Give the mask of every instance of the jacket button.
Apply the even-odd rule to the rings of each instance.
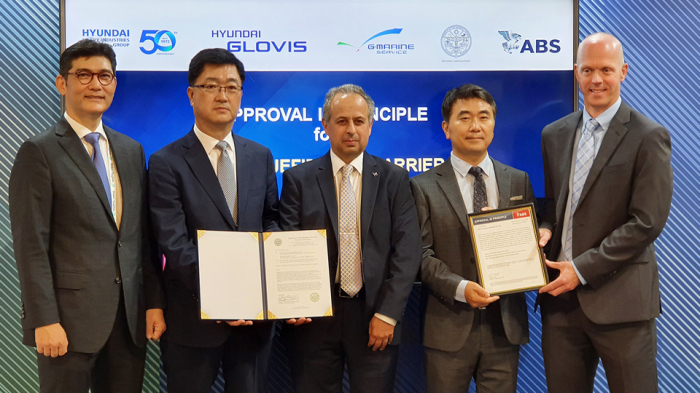
[[[118,243],[118,247],[122,247],[123,245],[121,241],[119,242]]]
[[[122,281],[120,277],[118,277],[115,279],[115,283],[117,284],[121,284]]]

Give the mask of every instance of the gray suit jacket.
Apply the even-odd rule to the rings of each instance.
[[[93,353],[101,349],[112,331],[121,289],[123,293],[128,325],[133,341],[140,346],[146,345],[145,309],[150,308],[163,308],[164,302],[160,283],[156,271],[156,261],[150,249],[145,162],[142,146],[127,136],[105,127],[121,183],[123,207],[120,229],[116,227],[102,182],[81,140],[65,119],[61,118],[52,128],[25,141],[18,151],[11,174],[9,188],[10,213],[15,255],[20,280],[24,345],[34,345],[34,328],[60,322],[66,332],[70,351]]]
[[[412,179],[411,184],[417,207],[423,242],[422,281],[430,290],[425,313],[424,346],[445,351],[457,351],[463,346],[470,331],[475,311],[468,303],[456,302],[454,298],[459,283],[464,279],[479,282],[474,260],[473,248],[468,229],[467,212],[450,159],[441,165]],[[492,160],[499,192],[499,208],[535,202],[532,186],[526,173]],[[509,341],[514,344],[525,344],[529,342],[528,318],[524,293],[501,296],[501,313],[505,332]],[[509,198],[523,196],[518,201]]]
[[[660,235],[669,215],[672,195],[671,143],[669,133],[665,128],[631,108],[623,101],[611,123],[585,182],[573,220],[573,257],[577,268],[588,284],[574,290],[585,316],[597,324],[610,324],[646,320],[657,317],[660,313],[660,299],[658,271],[653,241]],[[542,141],[547,207],[541,226],[552,229],[551,249],[548,255],[554,258],[560,254],[564,215],[568,201],[569,181],[576,129],[583,115],[579,110],[545,127],[542,134]],[[551,316],[564,307],[565,296],[557,298],[547,295],[541,298],[544,315]],[[550,271],[550,278],[555,279],[558,272]]]

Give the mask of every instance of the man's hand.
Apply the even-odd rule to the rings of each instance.
[[[554,262],[547,260],[545,260],[548,267],[559,270],[561,271],[558,278],[540,289],[538,293],[548,293],[554,296],[556,296],[574,289],[581,283],[575,271],[571,261]]]
[[[548,229],[544,228],[539,228],[539,246],[541,247],[545,247],[552,236],[552,232]]]
[[[499,299],[499,296],[492,296],[486,291],[477,283],[473,281],[469,281],[465,289],[465,297],[468,303],[474,308],[480,308],[485,307],[489,304]]]
[[[166,324],[164,318],[163,309],[148,309],[146,312],[146,318],[147,328],[146,335],[147,339],[155,341],[159,339],[166,329]]]
[[[47,357],[50,356],[54,358],[65,355],[67,352],[68,341],[65,331],[59,323],[48,325],[41,327],[35,328],[35,340],[37,347],[37,352]]]
[[[295,318],[289,319],[286,321],[286,323],[291,325],[298,326],[311,322],[311,318],[308,318],[303,317],[299,318]]]
[[[248,326],[253,325],[253,322],[248,320],[238,320],[234,321],[224,321],[230,326],[235,326],[233,327],[240,326]],[[221,323],[223,321],[217,321],[217,323]]]
[[[374,316],[370,322],[369,331],[370,338],[368,343],[368,347],[372,347],[372,351],[384,350],[388,344],[390,344],[393,340],[394,326]]]

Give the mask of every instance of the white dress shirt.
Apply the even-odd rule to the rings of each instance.
[[[93,147],[91,143],[87,142],[84,138],[87,134],[94,132],[98,132],[101,136],[99,140],[99,144],[103,160],[106,166],[106,171],[108,178],[108,182],[113,203],[112,210],[115,221],[118,229],[120,227],[122,212],[122,190],[116,164],[113,157],[107,136],[104,130],[101,119],[96,129],[93,131],[82,125],[72,118],[66,113],[64,113],[65,119],[80,138],[89,156],[92,157]]]
[[[573,180],[577,156],[578,146],[581,136],[581,131],[584,125],[592,118],[584,107],[582,121],[577,128],[573,147],[570,176],[569,175],[568,194],[566,208],[564,216],[564,220],[562,229],[561,248],[557,261],[566,261],[565,253],[568,229],[571,224],[570,221],[570,203],[573,186]],[[593,133],[594,141],[594,157],[596,157],[612,120],[621,105],[621,98],[618,99],[615,104],[599,115],[596,119],[600,125],[599,130]],[[572,262],[573,267],[582,285],[586,285],[587,282],[577,269],[576,265]]]
[[[354,169],[350,176],[350,182],[354,193],[356,204],[358,245],[360,248],[360,259],[362,262],[361,230],[360,217],[361,219],[362,187],[362,182],[363,160],[364,152],[349,163]],[[330,154],[335,186],[338,211],[340,215],[340,189],[343,175],[342,168],[346,165],[344,161],[337,156],[331,149]],[[385,322],[395,326],[397,321],[387,316],[375,312],[375,316]],[[340,282],[340,269],[336,270],[335,284]]]
[[[217,176],[218,176],[218,171],[217,164],[222,151],[215,147],[220,141],[217,139],[206,134],[199,129],[195,123],[194,128],[195,134],[204,148],[207,155]],[[234,171],[237,175],[236,166],[236,157],[234,141],[230,131],[223,140],[228,143],[227,152],[233,166]],[[238,177],[236,174],[236,186],[237,184]]]
[[[473,193],[475,177],[468,173],[472,165],[455,156],[453,151],[450,158],[466,210],[469,214],[473,213]],[[485,183],[488,203],[488,207],[497,208],[499,199],[498,188],[492,161],[487,153],[486,157],[477,165],[484,171],[482,177]],[[465,289],[469,280],[462,280],[456,289],[455,300],[466,303],[465,293]]]

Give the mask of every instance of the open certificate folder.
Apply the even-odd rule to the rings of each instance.
[[[332,305],[326,235],[326,230],[315,230],[276,232],[263,232],[207,231],[199,230],[198,235],[200,300],[201,319],[224,320],[258,320],[332,316]]]

